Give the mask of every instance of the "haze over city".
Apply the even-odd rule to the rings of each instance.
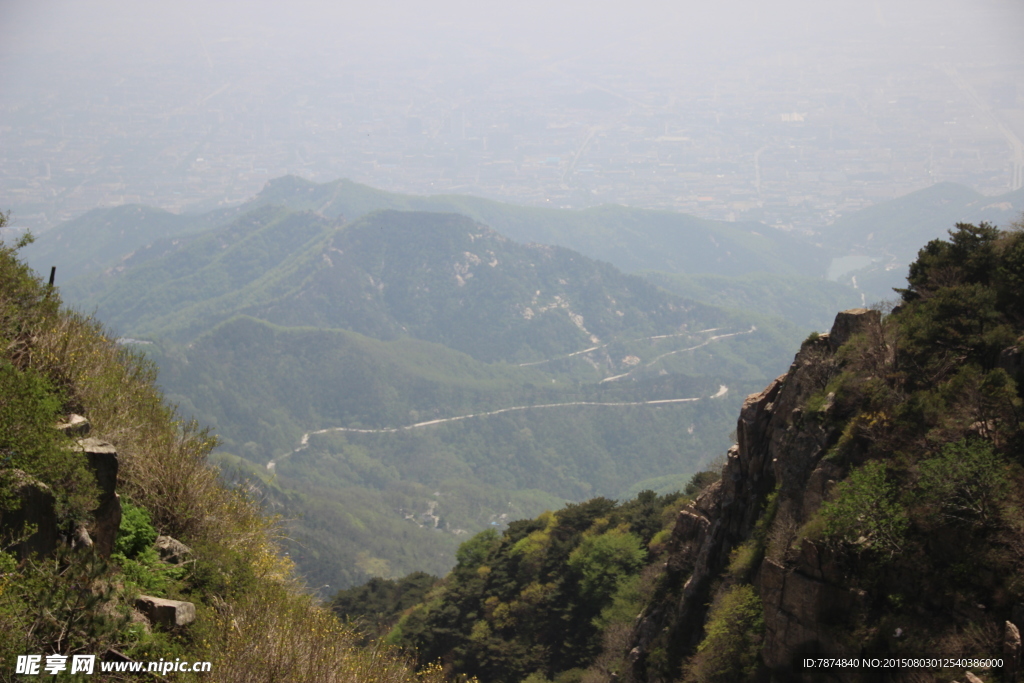
[[[8,2],[0,10],[0,205],[12,211],[12,225],[42,231],[96,207],[141,203],[177,211],[241,202],[281,175],[294,174],[320,183],[343,177],[384,189],[419,194],[471,194],[523,204],[576,208],[608,203],[673,210],[721,220],[754,220],[809,233],[854,210],[949,180],[993,196],[1022,187],[1024,158],[1024,49],[1019,40],[1024,6],[1014,1],[783,3],[600,3],[394,2],[356,7],[316,1],[284,6],[270,3]]]

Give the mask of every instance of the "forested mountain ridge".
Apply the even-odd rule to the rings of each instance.
[[[419,569],[440,573],[448,569],[463,535],[592,495],[620,496],[648,485],[660,490],[680,486],[706,460],[727,447],[728,417],[742,396],[784,366],[784,349],[803,335],[785,322],[692,302],[562,247],[520,244],[465,216],[436,212],[380,210],[348,223],[305,210],[263,205],[209,230],[148,244],[102,274],[65,289],[137,342],[161,367],[161,385],[173,400],[217,431],[222,445],[214,456],[232,481],[259,489],[267,504],[292,520],[288,549],[311,584],[338,586]]]
[[[759,223],[714,221],[674,212],[608,205],[576,210],[517,206],[471,196],[444,195],[423,197],[388,193],[346,180],[318,184],[293,176],[272,180],[253,201],[313,210],[332,217],[343,216],[351,220],[377,209],[457,213],[474,219],[517,241],[559,245],[612,264],[626,272],[648,269],[678,272],[736,275],[751,271],[811,275],[823,274],[829,257],[820,248],[795,235]]]
[[[244,307],[255,290],[257,299],[273,299],[293,289],[306,277],[305,270],[294,265],[327,236],[334,224],[313,214],[265,206],[224,225],[186,237],[158,240],[132,253],[117,265],[67,288],[67,295],[84,307],[93,308],[111,324],[126,333],[139,335],[162,332],[186,340],[212,327]]]
[[[799,235],[756,223],[726,223],[666,212],[611,206],[575,210],[517,206],[469,196],[419,196],[390,193],[346,180],[318,184],[292,176],[271,180],[257,196],[238,206],[173,214],[148,207],[129,205],[91,211],[39,236],[24,254],[41,273],[57,265],[59,282],[70,285],[66,293],[77,301],[77,283],[70,282],[84,274],[118,266],[123,259],[160,240],[179,240],[233,221],[257,208],[279,207],[316,213],[334,223],[351,222],[381,209],[463,214],[517,241],[559,245],[612,264],[627,273],[645,273],[678,294],[716,305],[781,314],[794,323],[827,329],[830,310],[888,298],[920,244],[940,235],[951,224],[960,221],[1008,226],[1024,206],[1020,191],[989,198],[958,184],[943,183],[842,216],[815,235]],[[786,293],[787,302],[760,295],[763,287]],[[833,270],[841,283],[823,283],[822,277]]]
[[[291,299],[253,308],[252,313],[278,324],[306,324],[341,327],[379,338],[390,338],[402,333],[448,346],[485,361],[529,362],[546,359],[617,340],[716,327],[725,317],[709,307],[669,296],[638,277],[625,275],[609,265],[593,261],[561,247],[521,245],[465,217],[452,214],[385,211],[357,221],[332,236],[321,255],[328,268],[320,269]]]
[[[918,253],[898,307],[889,314],[858,308],[838,314],[830,333],[805,339],[789,371],[746,399],[737,423],[737,439],[721,472],[694,479],[688,502],[644,494],[621,508],[600,498],[510,526],[504,534],[484,533],[462,546],[456,569],[412,608],[390,593],[363,613],[377,624],[394,624],[389,639],[445,659],[454,672],[480,674],[485,681],[531,683],[810,680],[877,681],[879,670],[865,666],[805,667],[806,657],[907,658],[912,661],[886,671],[889,680],[1015,680],[1022,668],[1020,628],[1024,627],[1024,551],[1022,429],[1024,232],[961,224],[944,240],[934,240]],[[558,630],[558,619],[586,609],[587,621]],[[333,603],[341,613],[361,613],[341,594]],[[928,656],[953,663],[932,666]]]
[[[85,256],[90,267],[109,266],[135,250],[163,238],[178,239],[231,222],[258,208],[273,207],[316,213],[335,223],[350,222],[381,209],[461,214],[480,222],[519,242],[551,244],[573,249],[591,258],[609,262],[627,273],[640,270],[737,275],[753,271],[797,275],[824,276],[829,256],[825,251],[798,236],[757,223],[727,223],[671,212],[612,206],[575,210],[520,206],[469,196],[419,196],[390,193],[346,180],[318,184],[294,176],[272,179],[258,195],[239,206],[175,215],[147,207],[130,206],[95,210],[47,232],[26,253],[29,262],[41,270],[53,265],[73,278],[86,271],[82,261]]]
[[[133,336],[157,336],[185,342],[234,314],[246,314],[280,325],[345,329],[383,340],[409,336],[444,344],[485,361],[529,362],[568,354],[596,344],[717,327],[728,318],[717,309],[670,296],[643,280],[560,247],[518,244],[462,215],[419,212],[381,211],[341,226],[314,214],[268,207],[257,209],[225,226],[181,240],[157,242],[91,282],[92,296],[75,298]]]

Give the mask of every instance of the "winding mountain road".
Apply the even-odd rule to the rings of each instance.
[[[274,472],[277,462],[308,447],[310,436],[335,432],[374,434],[394,433],[476,418],[482,418],[517,411],[578,406],[618,407],[648,405],[661,405],[696,402],[701,400],[705,397],[681,398],[626,402],[591,402],[585,401],[515,406],[495,410],[424,421],[399,427],[377,428],[332,427],[305,433],[302,437],[298,447],[289,453],[269,461],[266,466],[268,471]],[[752,326],[749,330],[712,336],[698,345],[665,353],[640,367],[649,367],[663,358],[678,353],[695,350],[716,341],[745,334],[750,334],[756,331],[756,326]],[[654,340],[687,335],[693,333],[681,333],[648,337],[630,341]],[[564,358],[575,356],[602,348],[610,344],[603,344],[559,357]],[[721,384],[716,394],[706,397],[714,399],[725,395],[729,388]],[[604,379],[602,383],[616,380],[629,376],[639,367],[629,372]],[[540,364],[554,359],[547,360],[521,364],[521,366]],[[714,332],[721,328],[714,328],[700,331],[699,333]]]
[[[601,380],[601,383],[615,381],[629,376],[641,368],[646,368],[653,365],[665,357],[679,353],[696,350],[716,341],[741,335],[754,333],[757,329],[753,324],[749,330],[713,336],[698,345],[682,349],[679,349],[662,354],[645,364],[622,374],[609,377]]]
[[[589,402],[585,401],[529,405],[509,407],[496,410],[436,419],[393,428],[365,428],[335,427],[318,430],[304,434],[298,447],[291,452],[268,462],[266,468],[273,473],[277,461],[308,448],[310,436],[335,432],[374,434],[394,433],[459,421],[496,415],[516,411],[577,406],[611,406],[615,407],[649,405],[661,405],[698,402],[705,397],[682,398],[626,402]],[[729,390],[725,385],[721,385],[717,393],[706,398],[717,398],[723,396]]]

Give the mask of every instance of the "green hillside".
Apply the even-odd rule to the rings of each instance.
[[[139,250],[115,269],[91,276],[65,288],[70,299],[87,309],[94,309],[115,328],[137,335],[165,332],[172,323],[166,319],[178,314],[184,329],[173,331],[178,339],[187,338],[210,328],[243,307],[254,290],[265,300],[274,298],[293,289],[305,276],[303,269],[295,267],[295,260],[304,257],[310,245],[323,240],[331,224],[312,214],[270,207],[254,211],[224,226],[185,238],[160,240]]]
[[[786,367],[786,350],[805,333],[784,321],[697,304],[565,248],[519,244],[466,217],[447,213],[380,211],[343,225],[318,213],[265,206],[191,237],[156,242],[123,261],[123,267],[92,278],[86,305],[112,321],[125,336],[156,341],[141,346],[161,367],[161,385],[172,400],[213,428],[221,438],[220,463],[239,486],[248,480],[274,508],[291,519],[291,554],[312,584],[342,586],[379,574],[393,576],[420,568],[440,573],[449,567],[461,536],[560,504],[598,494],[616,497],[647,482],[662,488],[676,485],[726,448],[733,415],[744,395]]]
[[[437,344],[406,338],[383,342],[348,331],[282,327],[240,316],[221,325],[185,348],[145,346],[161,366],[161,385],[180,408],[210,424],[221,438],[221,451],[245,458],[227,461],[234,481],[256,480],[275,509],[291,519],[289,549],[310,584],[351,585],[380,572],[389,577],[420,569],[441,573],[449,567],[462,534],[473,533],[491,524],[540,513],[566,500],[580,500],[596,494],[620,496],[637,483],[663,477],[679,482],[728,445],[728,432],[739,401],[785,363],[761,353],[748,358],[746,348],[784,348],[786,336],[775,338],[767,331],[723,340],[663,360],[690,373],[642,374],[627,382],[575,382],[569,366],[559,373],[505,364],[486,364]],[[522,409],[411,430],[383,431],[433,420],[511,408]],[[419,516],[431,509],[444,523],[427,529]],[[692,402],[638,405],[604,405],[669,400],[694,397]],[[636,351],[649,357],[660,349],[644,341]],[[309,437],[308,447],[300,448],[305,432],[341,429]],[[563,361],[594,371],[581,356]]]
[[[440,343],[486,361],[530,362],[569,354],[591,346],[657,335],[686,334],[732,322],[721,310],[670,295],[642,280],[559,247],[517,244],[467,218],[451,214],[388,211],[375,213],[348,225],[335,226],[315,214],[262,207],[225,226],[173,244],[161,242],[125,261],[124,269],[93,278],[89,297],[79,288],[76,298],[131,336],[157,336],[186,342],[239,312],[284,325],[347,329],[380,339],[410,336]],[[607,363],[607,375],[623,370],[613,359]]]
[[[642,270],[730,275],[758,272],[811,276],[824,276],[828,258],[824,251],[803,238],[756,223],[735,223],[706,220],[683,214],[608,205],[579,211],[520,206],[468,196],[418,196],[390,193],[346,180],[318,184],[290,176],[270,181],[256,197],[238,207],[178,215],[134,205],[95,210],[44,233],[26,253],[27,262],[42,273],[57,264],[60,283],[67,283],[83,274],[118,266],[125,257],[160,239],[179,239],[234,221],[257,208],[280,207],[315,213],[335,223],[349,222],[383,209],[440,213],[459,213],[482,223],[517,241],[559,245],[612,264],[626,272]]]
[[[1020,672],[1024,555],[1024,455],[1022,334],[1024,330],[1024,232],[1002,232],[989,226],[959,225],[946,240],[929,241],[911,267],[899,307],[884,317],[878,310],[856,309],[840,313],[829,333],[811,336],[801,344],[790,370],[749,399],[740,415],[738,440],[721,469],[696,476],[685,494],[660,497],[648,491],[620,504],[600,497],[511,524],[505,532],[485,531],[461,545],[454,570],[430,587],[421,575],[339,592],[330,604],[341,616],[360,619],[427,661],[440,657],[457,675],[475,675],[493,683],[772,681],[1011,681]],[[888,676],[878,676],[885,662],[893,663]]]
[[[803,239],[761,224],[712,221],[678,213],[609,205],[580,210],[519,206],[476,197],[455,195],[419,196],[390,193],[346,180],[318,184],[293,176],[274,179],[247,206],[277,205],[316,212],[329,217],[352,220],[380,209],[457,213],[475,219],[514,240],[567,247],[594,259],[609,262],[625,272],[648,269],[678,272],[736,275],[756,271],[800,275],[823,275],[827,259],[822,251]]]
[[[56,292],[30,273],[11,246],[0,243],[0,460],[0,681],[22,681],[59,670],[69,680],[123,681],[164,677],[180,681],[295,681],[409,683],[441,683],[446,679],[438,667],[415,672],[399,652],[359,646],[359,635],[312,600],[277,543],[281,531],[244,489],[226,487],[207,457],[216,440],[165,403],[153,383],[155,369],[150,362],[113,341],[96,321],[64,308]],[[68,671],[84,654],[89,672],[76,674]],[[78,420],[73,433],[59,428],[73,414]]]

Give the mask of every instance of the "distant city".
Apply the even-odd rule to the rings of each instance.
[[[115,81],[98,61],[88,73],[66,64],[38,65],[47,75],[46,84],[31,83],[31,72],[0,104],[0,206],[12,210],[13,224],[43,230],[97,207],[139,202],[176,211],[240,202],[257,193],[268,179],[291,173],[319,182],[344,177],[383,189],[418,194],[461,193],[532,205],[578,208],[606,203],[672,210],[720,220],[756,220],[785,229],[811,233],[843,214],[943,181],[960,183],[992,196],[1024,185],[1024,64],[1013,62],[943,63],[941,47],[896,69],[872,57],[872,46],[852,42],[846,48],[809,48],[752,57],[726,68],[672,67],[653,60],[649,69],[618,69],[612,59],[538,60],[515,69],[485,68],[464,78],[436,75],[428,54],[419,71],[326,62],[317,70],[291,62],[248,61],[213,46],[185,66],[159,62],[117,63]]]

